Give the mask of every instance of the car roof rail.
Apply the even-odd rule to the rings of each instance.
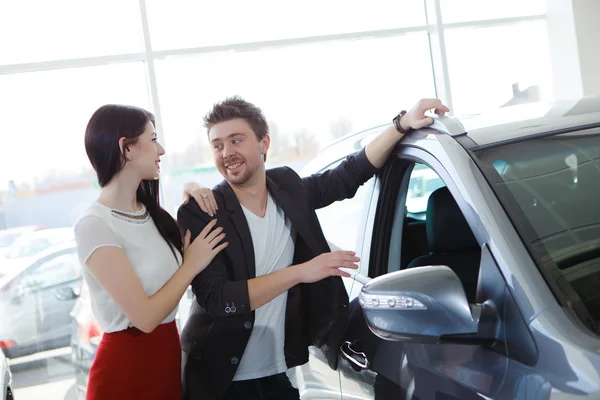
[[[431,117],[434,119],[434,123],[426,128],[433,129],[442,133],[444,133],[454,137],[457,136],[463,135],[467,133],[465,128],[459,120],[455,118],[447,116],[432,115]]]

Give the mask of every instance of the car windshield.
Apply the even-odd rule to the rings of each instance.
[[[19,237],[9,248],[6,258],[11,259],[33,256],[45,250],[54,245],[65,243],[74,239],[74,234],[72,229],[66,228],[61,228],[57,229],[50,229],[42,231],[33,232]]]
[[[568,297],[567,307],[572,307],[578,316],[597,333],[600,323],[600,129],[591,129],[584,131],[533,139],[475,151],[479,163],[516,228],[525,240],[542,272],[555,292],[560,292],[560,298]]]
[[[11,245],[18,237],[19,235],[18,233],[8,234],[4,233],[6,234],[0,234],[0,248],[7,247]]]

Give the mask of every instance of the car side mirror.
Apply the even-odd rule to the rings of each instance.
[[[427,266],[407,269],[390,273],[371,280],[363,287],[359,296],[359,301],[370,329],[378,336],[387,340],[424,343],[481,343],[494,340],[497,317],[495,307],[490,303],[469,305],[461,282],[457,275],[447,266]]]
[[[79,293],[74,288],[70,287],[63,287],[56,290],[55,290],[54,294],[57,299],[63,301],[67,301],[75,299],[79,297]]]

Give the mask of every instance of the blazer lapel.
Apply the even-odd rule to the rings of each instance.
[[[245,264],[247,268],[248,275],[248,279],[252,279],[255,278],[256,271],[255,262],[255,257],[252,238],[247,221],[240,204],[231,187],[225,180],[220,185],[224,198],[226,208],[230,214],[230,218],[239,236],[239,239],[244,252]],[[233,239],[226,238],[225,241],[230,241]]]
[[[267,176],[267,187],[275,202],[281,207],[284,212],[286,217],[289,218],[293,226],[297,233],[314,253],[319,253],[319,245],[316,239],[316,235],[312,231],[306,215],[299,208],[301,203],[293,199],[288,192],[284,190],[274,181]]]

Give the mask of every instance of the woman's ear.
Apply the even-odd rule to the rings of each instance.
[[[119,145],[121,154],[122,154],[126,157],[128,156],[127,152],[129,152],[129,146],[125,143],[127,143],[127,138],[123,137],[122,136],[119,140]]]

